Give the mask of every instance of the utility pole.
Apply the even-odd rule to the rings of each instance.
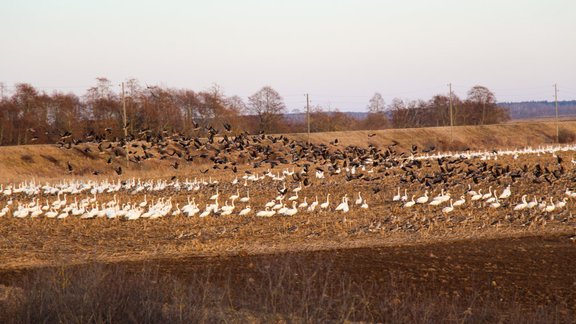
[[[308,141],[308,145],[310,145],[310,116],[309,99],[309,95],[308,93],[304,96],[306,96],[306,102],[307,126]]]
[[[452,144],[453,140],[453,115],[452,96],[452,87],[451,83],[448,84],[449,88],[449,103],[450,121],[450,141]]]
[[[125,95],[124,82],[121,83],[122,97],[123,115],[123,125],[124,135],[126,139],[127,137],[127,117],[126,112]]]
[[[556,142],[559,143],[559,124],[558,105],[558,93],[557,84],[554,84],[555,94],[555,106],[556,124]]]
[[[127,132],[127,119],[126,110],[125,95],[124,82],[121,83],[122,96],[121,101],[122,99],[123,115],[123,122],[124,140],[125,146],[126,162],[126,166],[128,166],[129,158],[128,153]]]

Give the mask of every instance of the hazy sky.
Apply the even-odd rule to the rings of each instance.
[[[0,0],[0,81],[9,86],[25,81],[49,93],[55,90],[82,94],[101,76],[107,77],[115,84],[134,77],[144,84],[204,91],[216,82],[229,95],[249,96],[265,85],[270,85],[283,96],[289,109],[301,109],[305,102],[303,93],[310,93],[312,103],[347,111],[363,111],[373,93],[380,91],[388,104],[395,97],[410,99],[428,99],[436,93],[447,93],[450,81],[457,96],[464,97],[471,86],[480,84],[492,89],[499,101],[553,100],[553,83],[559,83],[559,99],[576,99],[576,0],[489,0],[479,1],[457,0],[293,0],[289,1],[223,0],[201,1],[149,0]]]

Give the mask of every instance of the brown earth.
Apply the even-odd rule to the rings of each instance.
[[[85,264],[121,264],[136,269],[150,264],[163,273],[186,280],[190,274],[204,271],[229,272],[238,282],[263,275],[258,269],[286,261],[302,264],[329,264],[335,275],[350,278],[361,285],[389,284],[391,279],[418,293],[447,298],[474,297],[516,304],[526,309],[550,308],[559,305],[562,310],[576,311],[576,255],[574,205],[571,200],[566,209],[552,215],[535,212],[515,214],[508,209],[489,210],[476,206],[458,210],[448,217],[426,205],[407,210],[390,201],[402,174],[394,173],[376,185],[383,191],[372,193],[375,184],[359,181],[347,182],[342,179],[312,180],[313,186],[302,192],[311,199],[316,194],[322,199],[331,191],[337,199],[345,194],[353,195],[360,191],[369,199],[370,210],[362,211],[357,209],[345,216],[335,213],[298,214],[293,217],[210,217],[203,219],[181,217],[130,222],[104,219],[84,220],[69,218],[65,220],[0,218],[0,284],[17,287],[22,278],[33,272],[55,267],[81,266]],[[53,180],[59,178],[100,178],[89,174],[95,169],[103,169],[105,178],[114,174],[103,157],[90,158],[78,151],[58,149],[53,146],[0,147],[0,182],[36,179]],[[543,123],[523,123],[476,127],[456,127],[453,147],[467,144],[473,149],[551,144],[555,127],[553,122]],[[413,143],[420,146],[435,145],[449,149],[449,128],[380,131],[368,139],[368,132],[314,134],[312,141],[327,142],[337,137],[342,145],[352,144],[364,146],[371,142],[383,147],[396,139],[405,150]],[[195,165],[184,165],[178,172],[166,167],[171,161],[155,161],[142,166],[130,168],[121,178],[140,177],[147,178],[200,176]],[[565,189],[572,184],[566,179],[550,184],[535,184],[529,179],[521,179],[513,185],[514,194],[509,204],[518,203],[521,193],[532,195],[549,194],[557,199],[563,197]],[[531,156],[517,160],[504,156],[494,163],[510,164],[515,169],[526,163],[531,167],[537,163],[553,168],[556,160],[551,156]],[[252,199],[253,207],[260,207],[276,194],[275,184],[257,184],[260,196]],[[454,198],[463,193],[467,183],[451,188]],[[213,172],[213,177],[228,182],[233,175]],[[119,195],[122,201],[140,201],[142,196]],[[422,185],[407,184],[409,192],[422,193]],[[64,174],[67,161],[72,161],[76,169],[72,174]],[[563,128],[576,132],[576,122],[561,122]],[[231,187],[221,186],[222,194],[229,195],[236,191]],[[571,152],[563,156],[567,168],[575,169],[570,163]],[[185,203],[185,194],[174,195],[174,202]],[[205,201],[209,192],[194,194],[200,201]],[[109,193],[100,197],[104,201],[113,199]],[[295,134],[296,138],[305,139],[305,134]],[[439,193],[436,187],[431,195]],[[481,188],[486,192],[488,183]]]
[[[415,294],[421,299],[430,298],[441,304],[444,300],[459,301],[467,305],[471,315],[484,307],[486,303],[494,303],[508,307],[517,307],[533,312],[543,309],[558,309],[564,319],[574,316],[576,309],[576,245],[574,236],[551,234],[545,235],[495,239],[485,239],[399,246],[356,248],[303,252],[289,252],[270,254],[209,257],[170,257],[118,263],[137,273],[144,267],[154,268],[162,275],[167,275],[185,281],[197,279],[199,273],[212,273],[211,278],[212,283],[220,285],[230,281],[236,283],[230,286],[232,296],[245,294],[245,282],[265,282],[270,273],[263,269],[284,269],[281,265],[290,264],[291,273],[285,274],[294,280],[303,280],[297,276],[301,269],[315,269],[314,265],[323,264],[322,270],[331,272],[330,278],[345,278],[359,284],[362,292],[378,287],[375,293],[370,295],[370,299],[391,298],[385,294],[395,294],[393,302],[412,302]],[[0,270],[0,284],[15,285],[33,271],[44,271],[44,267],[33,270]]]
[[[311,264],[315,262],[328,263],[337,275],[348,276],[359,282],[372,282],[383,281],[390,276],[400,279],[417,290],[431,292],[440,298],[477,294],[479,298],[491,297],[504,302],[512,301],[525,307],[535,309],[557,303],[566,305],[576,312],[576,243],[575,236],[553,235],[481,240],[469,240],[441,243],[371,248],[356,248],[321,251],[252,256],[240,256],[221,258],[199,258],[161,259],[147,262],[155,264],[163,271],[185,279],[192,269],[199,269],[211,267],[214,271],[223,272],[227,269],[234,269],[238,276],[258,276],[257,268],[285,259]]]
[[[556,123],[552,121],[521,121],[497,125],[475,126],[455,126],[452,131],[449,127],[437,127],[406,129],[392,129],[376,131],[333,132],[311,134],[310,140],[315,143],[327,143],[338,138],[340,145],[357,145],[363,147],[372,144],[382,148],[397,140],[399,149],[409,150],[413,143],[421,148],[434,146],[440,151],[454,151],[467,149],[476,150],[488,150],[504,148],[533,147],[554,144],[556,139]],[[0,147],[0,183],[27,181],[34,179],[42,181],[76,177],[81,176],[87,179],[99,179],[103,177],[117,177],[112,167],[120,165],[124,168],[123,178],[138,177],[157,177],[166,176],[173,173],[169,166],[173,161],[169,159],[162,161],[149,161],[145,164],[135,165],[131,163],[127,166],[121,158],[116,158],[112,166],[107,164],[108,154],[98,154],[96,146],[92,145],[92,152],[86,153],[79,148],[61,149],[53,145],[28,145],[20,146]],[[576,137],[576,121],[562,119],[559,123],[560,129]],[[192,164],[182,163],[180,174],[193,170],[201,161],[196,161]],[[305,141],[308,139],[307,134],[289,134],[292,139]],[[72,163],[75,169],[71,174],[67,172],[67,161]],[[93,171],[101,171],[100,177],[92,175]],[[368,134],[375,134],[368,138]]]

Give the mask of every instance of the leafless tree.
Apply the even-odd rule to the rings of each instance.
[[[369,112],[367,117],[363,124],[365,129],[385,129],[388,125],[388,118],[386,114],[386,108],[384,99],[380,93],[376,92],[370,100],[367,107]]]
[[[367,108],[368,108],[369,113],[383,113],[385,110],[385,102],[381,94],[380,93],[376,92],[370,100]]]
[[[467,96],[468,94],[467,100],[474,105],[481,108],[481,114],[478,123],[482,125],[486,123],[486,118],[487,108],[489,109],[496,106],[496,102],[495,95],[487,88],[483,86],[477,85],[468,90]]]
[[[286,108],[282,98],[276,90],[269,86],[265,86],[253,95],[249,97],[249,105],[248,107],[250,112],[258,116],[259,122],[259,127],[260,131],[270,132],[274,126],[280,119],[282,114],[285,112]]]
[[[163,130],[199,134],[207,132],[207,126],[224,129],[229,132],[293,132],[306,130],[305,118],[281,118],[287,108],[280,95],[268,85],[248,98],[248,105],[238,96],[227,97],[220,86],[215,85],[205,91],[197,92],[187,89],[168,89],[160,87],[141,87],[136,79],[130,79],[125,82],[125,96],[130,134],[146,128],[158,133]],[[0,145],[12,145],[36,143],[55,143],[66,130],[76,135],[99,133],[108,128],[113,129],[102,135],[114,137],[122,136],[123,121],[121,100],[110,80],[97,77],[95,86],[88,89],[84,96],[55,92],[50,95],[39,91],[29,84],[18,84],[0,100]],[[395,127],[445,126],[450,124],[449,99],[446,95],[437,95],[427,101],[394,99],[388,107],[379,93],[375,93],[367,106],[369,113],[367,119],[361,120],[335,109],[325,110],[318,106],[312,108],[312,131],[326,131],[386,128],[390,123]],[[452,95],[454,125],[489,124],[504,122],[510,118],[507,109],[496,106],[495,95],[484,86],[475,86],[469,91],[466,101]]]
[[[235,95],[230,97],[225,98],[225,104],[227,107],[229,109],[240,115],[245,114],[247,111],[247,106],[244,102],[240,96]]]

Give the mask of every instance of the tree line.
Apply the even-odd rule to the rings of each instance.
[[[390,105],[385,105],[381,95],[377,92],[371,99],[368,107],[371,114],[377,114],[386,115],[391,123],[390,127],[399,128],[444,126],[457,125],[481,125],[501,123],[510,120],[509,112],[506,108],[500,107],[497,104],[495,95],[487,88],[483,86],[474,86],[467,92],[467,97],[464,101],[454,94],[450,95],[435,95],[429,101],[419,100],[414,100],[408,101],[397,98],[393,99]]]
[[[197,135],[199,131],[210,127],[223,128],[225,124],[232,126],[236,131],[276,133],[307,132],[306,118],[293,118],[294,114],[288,114],[286,106],[280,94],[270,86],[265,86],[250,96],[246,102],[239,96],[226,96],[220,87],[215,86],[203,91],[144,86],[134,79],[125,81],[124,91],[115,91],[116,87],[107,78],[96,78],[96,84],[80,96],[72,93],[55,92],[47,94],[26,83],[16,84],[11,94],[0,98],[0,145],[16,145],[36,143],[54,143],[67,134],[82,135],[107,133],[120,138],[126,134],[135,134],[143,130],[155,132],[178,132],[189,135]],[[362,119],[338,110],[327,110],[320,106],[311,107],[310,130],[314,132],[338,131],[400,127],[449,126],[449,96],[436,95],[429,101],[406,101],[395,98],[390,105],[385,105],[381,95],[376,93],[367,106],[368,113]],[[454,125],[483,124],[497,123],[509,119],[507,111],[496,106],[495,96],[486,88],[478,86],[471,89],[465,101],[452,96]]]

